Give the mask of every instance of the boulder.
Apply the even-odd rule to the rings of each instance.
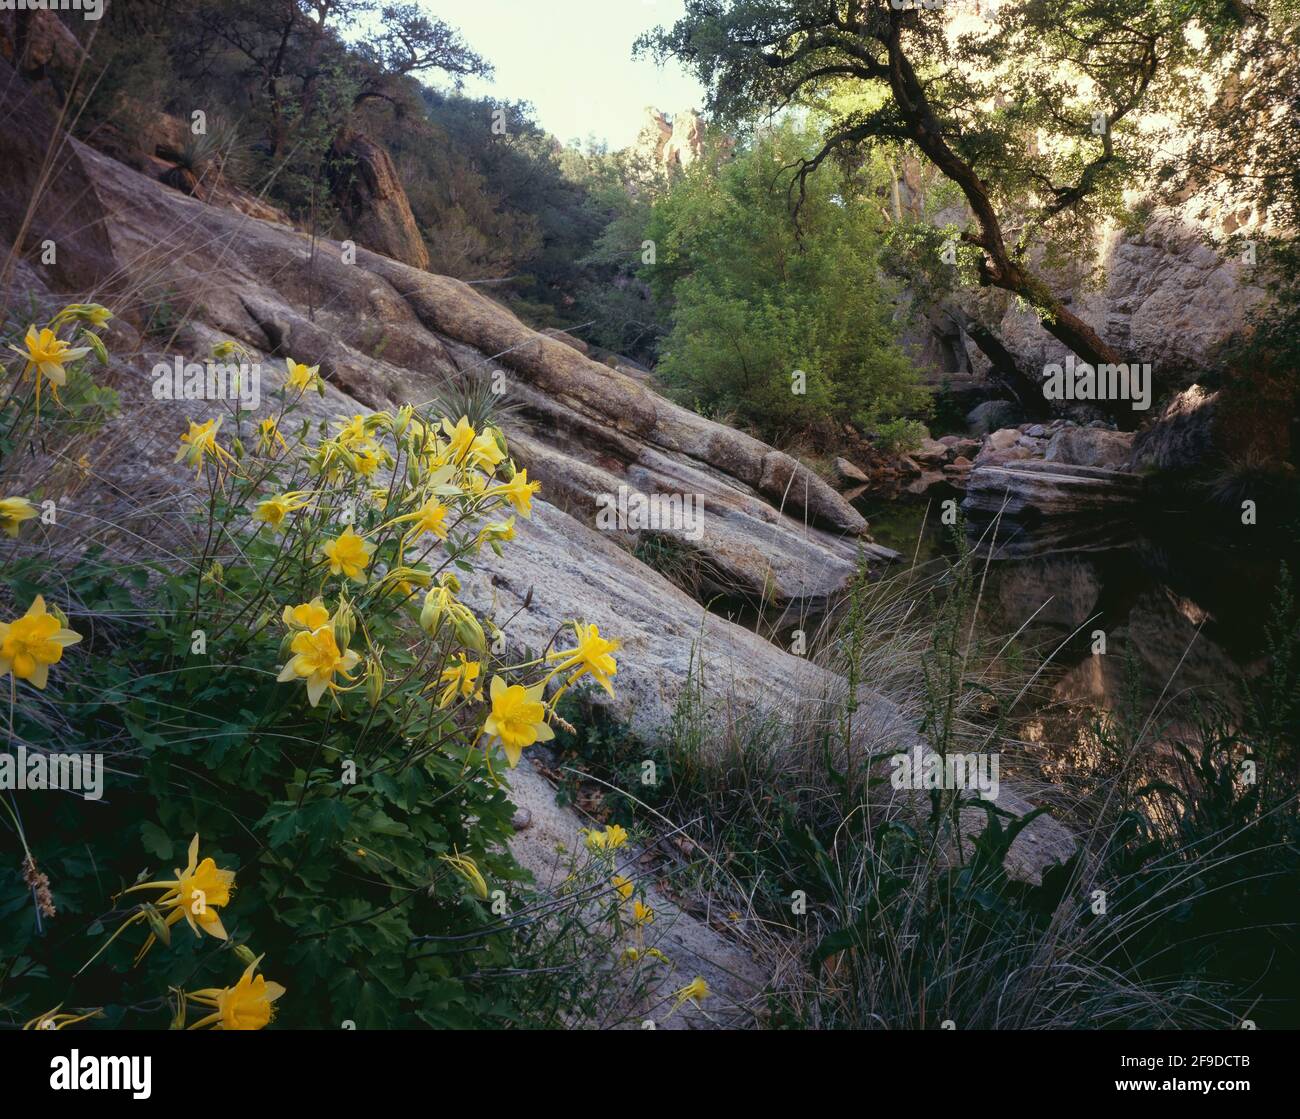
[[[985,435],[1019,422],[1022,414],[1018,405],[1013,402],[1004,400],[991,400],[978,405],[967,414],[966,421],[972,432],[978,435]]]
[[[853,463],[842,457],[836,457],[833,462],[833,469],[839,481],[844,484],[866,484],[869,480],[868,475]]]
[[[1138,433],[1133,441],[1129,464],[1131,469],[1142,471],[1177,472],[1194,470],[1209,461],[1215,451],[1215,433],[1219,393],[1208,391],[1198,385],[1192,385],[1171,400],[1155,423]]]
[[[1039,459],[1026,459],[1021,461],[978,465],[969,476],[963,508],[969,512],[1018,518],[1056,517],[1133,511],[1142,496],[1142,479],[1134,474],[1097,467],[1052,463]]]
[[[355,241],[372,250],[419,269],[428,268],[429,254],[390,156],[386,149],[363,134],[345,128],[333,139],[328,158],[332,193]]]
[[[1132,452],[1134,434],[1089,426],[1085,428],[1062,428],[1052,436],[1044,455],[1046,461],[1069,465],[1119,468],[1128,462]]]
[[[1017,428],[1001,428],[993,432],[987,438],[984,444],[985,448],[995,451],[1002,451],[1016,446],[1021,438],[1021,434]]]
[[[922,465],[936,467],[942,465],[950,459],[952,451],[949,446],[939,441],[929,438],[922,439],[920,448],[912,453],[912,458]]]

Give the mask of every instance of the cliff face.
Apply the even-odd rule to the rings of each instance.
[[[653,107],[647,107],[644,122],[635,145],[635,153],[653,168],[663,171],[690,167],[702,158],[704,151],[705,123],[696,110],[683,110],[670,115]]]

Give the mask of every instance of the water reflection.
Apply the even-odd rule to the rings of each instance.
[[[1040,701],[1073,709],[1082,705],[1112,710],[1132,691],[1144,705],[1213,697],[1232,710],[1240,710],[1243,685],[1265,667],[1265,628],[1274,600],[1282,556],[1265,550],[1234,547],[1198,535],[1192,526],[1178,522],[1086,521],[1073,519],[1066,523],[967,522],[966,543],[980,561],[977,574],[983,585],[976,630],[989,639],[1018,635],[1017,643],[1034,662],[1049,656],[1054,667],[1039,694]],[[874,537],[924,566],[953,558],[958,550],[951,530],[938,523],[937,508],[893,503],[859,506],[871,522]]]

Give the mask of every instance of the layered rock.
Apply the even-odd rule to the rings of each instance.
[[[1142,479],[1131,473],[1103,468],[1026,459],[997,465],[986,465],[975,468],[968,479],[963,510],[990,515],[1001,514],[1012,518],[1111,514],[1135,509],[1141,499]]]
[[[333,139],[328,158],[332,192],[354,240],[372,250],[419,269],[428,268],[429,254],[390,155],[384,147],[363,134],[345,128]]]

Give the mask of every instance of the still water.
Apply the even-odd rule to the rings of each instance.
[[[1230,544],[1203,531],[1192,518],[1162,516],[1159,520],[1027,526],[1004,520],[995,527],[973,521],[965,526],[965,538],[978,557],[976,577],[984,582],[976,626],[978,635],[1001,639],[1023,630],[1018,642],[1035,660],[1050,656],[1054,668],[1045,678],[1046,703],[1111,710],[1136,686],[1143,703],[1181,704],[1213,696],[1233,710],[1240,709],[1243,685],[1266,666],[1266,626],[1274,613],[1282,559],[1297,573],[1297,558],[1279,547]],[[939,504],[891,499],[864,497],[855,504],[869,521],[874,539],[904,554],[904,563],[935,573],[958,554],[952,529],[938,523]],[[1105,655],[1097,655],[1098,634],[1104,635]]]

